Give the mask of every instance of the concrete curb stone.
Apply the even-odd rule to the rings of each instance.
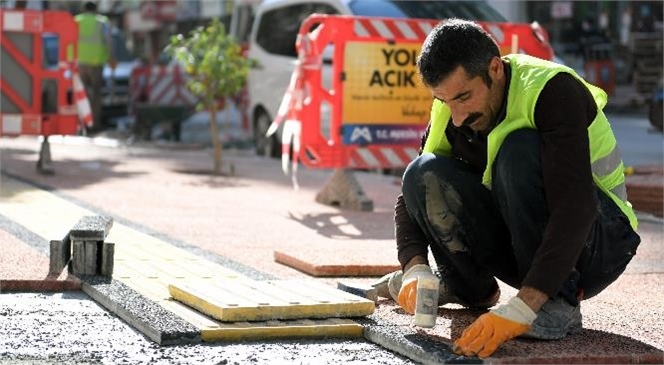
[[[201,342],[200,332],[197,328],[171,313],[156,303],[119,281],[98,276],[81,276],[81,287],[83,291],[101,305],[117,315],[159,345],[177,345]]]
[[[471,358],[457,355],[452,352],[449,346],[441,342],[431,340],[429,336],[423,335],[409,327],[405,326],[397,326],[381,319],[377,316],[371,316],[370,318],[357,320],[364,328],[364,335],[366,339],[390,350],[398,353],[422,364],[427,365],[450,364],[483,364],[482,360],[478,358]]]

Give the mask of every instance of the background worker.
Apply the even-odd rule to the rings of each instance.
[[[635,253],[640,240],[636,232],[637,220],[626,197],[624,169],[612,130],[602,110],[607,101],[606,93],[584,81],[569,67],[521,54],[501,57],[495,41],[476,23],[454,19],[437,26],[424,41],[417,65],[423,82],[430,90],[434,98],[429,126],[422,142],[422,152],[407,168],[403,176],[402,194],[397,199],[395,217],[398,257],[403,270],[387,276],[390,293],[408,313],[414,313],[417,280],[434,275],[427,259],[430,247],[440,276],[439,305],[457,303],[470,307],[491,308],[497,303],[501,294],[496,278],[519,290],[515,297],[479,317],[454,343],[453,350],[459,355],[488,357],[503,343],[518,336],[542,339],[558,339],[582,329],[580,301],[598,294],[620,275]]]
[[[103,71],[104,65],[108,62],[112,69],[116,67],[116,62],[113,52],[111,33],[111,28],[107,17],[97,13],[97,5],[91,1],[84,2],[84,11],[75,17],[79,29],[78,52],[78,64],[81,80],[85,87],[87,95],[91,105],[93,117],[93,125],[91,129],[92,132],[101,130],[101,89],[103,81]]]

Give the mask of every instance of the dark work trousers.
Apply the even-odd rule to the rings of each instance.
[[[548,211],[543,188],[539,134],[533,130],[518,130],[507,136],[494,162],[491,191],[481,184],[482,174],[460,160],[428,153],[421,155],[408,166],[403,177],[403,196],[411,218],[420,226],[426,237],[445,283],[452,293],[467,303],[480,303],[495,291],[496,278],[517,289],[526,275],[541,242],[548,219]],[[573,305],[577,305],[577,289],[581,287],[585,299],[592,297],[604,289],[622,273],[635,252],[640,240],[629,224],[628,220],[613,201],[598,188],[598,213],[576,266],[561,287],[559,294]]]
[[[102,123],[101,119],[102,115],[102,97],[101,92],[103,81],[103,71],[104,65],[89,65],[79,64],[79,70],[81,81],[85,88],[93,116],[93,125],[91,129],[97,131],[101,130]]]

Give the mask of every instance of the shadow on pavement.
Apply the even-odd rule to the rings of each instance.
[[[19,149],[3,148],[0,157],[0,168],[1,172],[46,189],[76,189],[84,186],[96,184],[100,181],[108,179],[127,179],[146,174],[144,172],[130,171],[118,171],[118,167],[125,165],[120,161],[115,161],[111,159],[96,159],[90,160],[80,159],[57,159],[53,156],[53,163],[56,173],[52,175],[44,175],[39,173],[36,168],[36,163],[39,153],[25,149]]]
[[[342,210],[337,213],[305,214],[300,217],[296,216],[292,213],[289,213],[289,218],[300,223],[316,232],[316,233],[329,238],[366,239],[386,240],[395,238],[393,228],[385,223],[393,220],[393,212],[360,212],[344,211]]]

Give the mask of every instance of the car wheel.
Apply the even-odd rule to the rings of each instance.
[[[255,120],[254,136],[255,150],[257,155],[267,157],[278,157],[278,143],[275,134],[267,138],[266,133],[272,121],[268,114],[261,110],[257,112]]]

